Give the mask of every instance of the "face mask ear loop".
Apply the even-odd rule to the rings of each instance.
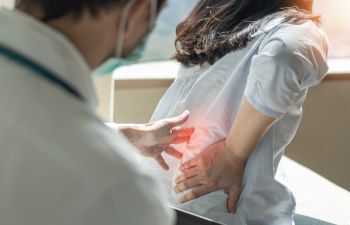
[[[128,2],[125,7],[120,18],[120,20],[118,28],[116,52],[116,56],[117,58],[121,58],[124,45],[124,35],[126,28],[128,16],[131,8],[137,0],[132,0]]]
[[[149,27],[152,28],[157,18],[158,11],[157,4],[158,1],[156,0],[151,0],[150,9],[150,23]]]

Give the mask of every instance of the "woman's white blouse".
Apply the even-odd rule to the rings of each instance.
[[[165,156],[171,166],[171,170],[167,172],[163,171],[152,161],[143,158],[143,162],[149,170],[161,179],[168,192],[170,201],[176,206],[226,224],[264,224],[275,225],[294,224],[293,217],[296,202],[288,187],[284,174],[278,167],[285,148],[291,141],[295,134],[302,116],[302,106],[309,87],[316,85],[322,80],[328,70],[327,63],[327,38],[320,28],[310,21],[300,24],[281,23],[266,31],[252,41],[244,48],[228,54],[219,60],[214,65],[187,67],[183,67],[179,70],[177,78],[162,98],[152,118],[153,121],[177,115],[188,109],[192,115],[185,126],[195,126],[195,133],[189,143],[174,146],[185,154],[182,161]],[[236,215],[227,212],[227,193],[223,190],[216,191],[200,198],[182,205],[178,204],[179,197],[173,192],[174,180],[179,173],[178,168],[181,162],[185,162],[201,153],[207,146],[226,138],[239,109],[241,101],[244,95],[253,107],[267,115],[279,119],[260,141],[251,155],[247,163]]]

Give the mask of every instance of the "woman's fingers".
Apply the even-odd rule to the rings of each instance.
[[[169,147],[164,150],[167,154],[179,159],[181,159],[183,155],[182,153],[178,151],[174,148],[173,147]]]
[[[198,164],[198,162],[199,158],[197,157],[193,159],[188,161],[181,165],[180,170],[183,171],[184,171],[197,166]]]
[[[198,172],[197,171],[195,168],[190,168],[192,169],[189,169],[185,171],[179,176],[176,178],[175,183],[178,184],[182,182],[187,179],[189,179],[197,175]]]
[[[198,198],[207,194],[211,192],[213,190],[210,190],[207,186],[203,185],[199,185],[194,188],[188,193],[181,198],[180,201],[181,204],[192,200]]]
[[[169,170],[169,166],[168,165],[165,161],[163,157],[160,155],[156,158],[155,159],[160,166],[165,170]]]
[[[188,190],[197,186],[198,185],[200,185],[200,180],[199,182],[198,176],[197,176],[190,178],[183,181],[177,184],[174,189],[175,192],[178,193]]]
[[[227,204],[228,210],[230,213],[234,213],[236,212],[237,204],[239,198],[240,192],[240,188],[234,185],[229,188],[229,193],[228,200]]]

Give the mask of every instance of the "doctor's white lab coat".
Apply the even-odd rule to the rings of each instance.
[[[62,35],[32,18],[19,12],[0,9],[0,43],[24,55],[53,72],[76,89],[83,96],[84,102],[78,99],[58,86],[38,76],[32,71],[5,57],[0,54],[0,225],[171,225],[174,213],[164,206],[163,195],[157,183],[138,168],[130,153],[135,150],[123,137],[119,137],[101,122],[95,112],[96,98],[88,67],[74,46]]]

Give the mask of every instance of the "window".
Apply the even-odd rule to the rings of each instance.
[[[150,61],[165,59],[169,59],[175,51],[174,44],[176,26],[191,10],[194,6],[197,0],[169,0],[168,6],[161,14],[156,27],[152,33],[146,46],[142,61]],[[314,11],[322,16],[323,27],[328,35],[330,42],[330,49],[329,54],[330,58],[350,58],[350,0],[314,0]]]
[[[167,5],[161,13],[154,29],[150,35],[147,41],[143,54],[141,61],[153,61],[166,60],[170,59],[175,52],[175,44],[176,32],[175,34],[177,24],[181,22],[191,11],[194,7],[198,0],[168,0]]]
[[[9,8],[13,7],[14,1],[15,0],[0,0],[0,7],[3,6],[9,7]]]
[[[168,0],[168,7],[165,8],[161,14],[154,31],[151,34],[147,43],[143,56],[142,61],[150,61],[169,59],[175,51],[174,44],[176,26],[192,9],[198,0]],[[350,58],[350,0],[314,0],[314,11],[322,15],[323,26],[329,38],[331,46],[330,47],[330,58]],[[13,5],[14,0],[0,0],[0,5],[11,6]]]
[[[330,58],[350,58],[350,0],[314,0],[315,5],[314,10],[322,15],[323,26],[329,38],[330,42],[330,50],[329,54]]]

